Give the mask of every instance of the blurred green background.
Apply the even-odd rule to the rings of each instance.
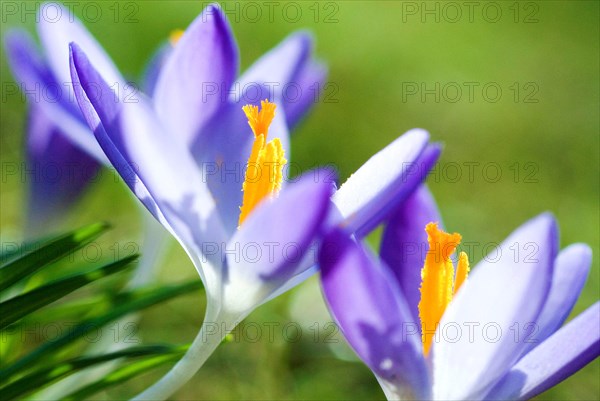
[[[292,160],[307,169],[318,164],[335,163],[342,181],[378,150],[411,127],[427,128],[434,140],[445,144],[439,167],[429,180],[449,230],[461,232],[465,241],[498,242],[528,218],[548,209],[560,220],[561,247],[577,241],[591,244],[595,257],[590,276],[574,313],[579,313],[598,299],[599,291],[599,86],[599,3],[595,1],[493,2],[434,2],[368,1],[318,2],[223,3],[240,46],[242,70],[295,29],[308,28],[317,39],[317,55],[329,64],[329,88],[294,135]],[[323,310],[315,278],[254,312],[245,322],[259,325],[307,320],[301,340],[287,342],[276,328],[273,342],[265,334],[259,342],[244,337],[220,347],[207,364],[174,398],[183,399],[385,399],[375,379],[365,366],[336,357],[326,342],[322,324],[328,319]],[[184,29],[207,3],[196,1],[95,2],[84,11],[85,2],[76,3],[75,10],[126,75],[138,78],[151,52],[175,29]],[[3,93],[1,128],[1,156],[3,165],[0,218],[3,241],[21,240],[26,185],[17,177],[4,175],[4,165],[22,160],[25,103],[19,95],[4,96],[5,84],[13,82],[3,52],[1,66]],[[122,243],[140,239],[140,223],[132,197],[112,174],[103,174],[57,231],[101,220],[112,222],[115,228],[102,244],[105,250],[116,241]],[[202,320],[204,301],[200,295],[186,297],[145,313],[138,332],[147,341],[190,342]],[[600,364],[598,360],[539,398],[558,400],[598,399],[600,392]],[[195,270],[181,249],[174,245],[161,272],[161,281],[175,281],[196,276]],[[160,371],[101,395],[106,398],[125,398],[159,377]],[[24,26],[34,31],[34,14],[2,14],[2,33],[9,27]],[[17,2],[21,11],[35,9],[37,2]],[[321,331],[316,339],[310,325],[320,318]],[[481,248],[476,248],[472,262],[482,259]],[[337,344],[337,356],[349,354]],[[376,247],[377,232],[369,238]],[[496,100],[496,87],[503,92]]]

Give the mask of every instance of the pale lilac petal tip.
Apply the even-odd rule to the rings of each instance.
[[[600,355],[600,302],[597,302],[547,339],[521,359],[494,388],[485,398],[491,400],[504,400],[508,399],[527,400],[551,388],[575,373]]]
[[[344,226],[348,228],[349,232],[357,232],[358,236],[363,235],[376,226],[416,188],[426,175],[428,170],[422,169],[418,159],[424,154],[430,136],[425,130],[414,129],[401,136],[372,157],[351,176],[339,189],[333,197],[333,201],[344,218]]]
[[[560,328],[567,318],[580,295],[590,270],[592,258],[592,252],[589,246],[585,244],[574,244],[561,251],[555,261],[551,287],[548,297],[538,318],[536,327],[530,336],[531,341],[525,352],[532,348],[547,338],[558,329]]]

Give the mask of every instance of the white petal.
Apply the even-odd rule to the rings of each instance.
[[[524,333],[527,324],[536,321],[549,290],[556,248],[557,235],[554,219],[549,214],[543,214],[523,225],[509,236],[498,248],[500,253],[498,257],[491,255],[478,264],[453,301],[448,307],[437,330],[432,349],[433,363],[434,399],[445,400],[481,399],[493,384],[516,362],[526,344]],[[532,255],[523,252],[523,248],[528,246],[538,250]],[[516,260],[513,250],[518,247],[521,251]]]

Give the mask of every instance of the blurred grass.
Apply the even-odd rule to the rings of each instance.
[[[290,32],[303,27],[313,31],[317,40],[317,54],[329,64],[329,81],[337,85],[336,103],[320,102],[298,130],[293,141],[293,160],[307,169],[318,164],[335,163],[343,181],[371,155],[409,128],[422,127],[431,132],[433,140],[445,143],[438,173],[428,180],[450,230],[460,231],[465,241],[498,242],[525,220],[545,210],[552,210],[561,224],[561,245],[584,241],[592,246],[595,256],[590,277],[574,313],[578,313],[598,299],[600,285],[599,254],[599,98],[599,2],[590,1],[538,1],[537,23],[522,23],[527,10],[520,9],[519,23],[513,22],[512,2],[498,2],[504,14],[498,23],[488,23],[477,7],[471,23],[465,13],[458,23],[434,22],[435,15],[426,16],[426,22],[405,12],[406,2],[393,1],[375,2],[317,2],[320,15],[315,23],[314,2],[297,2],[303,14],[296,24],[283,19],[283,2],[274,12],[271,22],[264,6],[262,19],[254,23],[243,16],[251,11],[233,3],[224,4],[240,46],[243,69]],[[232,342],[220,348],[197,377],[177,394],[180,399],[384,399],[374,378],[364,366],[334,359],[326,347],[308,339],[297,342]],[[174,29],[186,27],[207,3],[188,1],[138,1],[137,23],[123,23],[129,2],[119,3],[121,14],[115,23],[113,2],[101,2],[102,18],[86,24],[127,76],[139,76],[148,55]],[[99,245],[108,253],[111,245],[139,239],[140,225],[132,199],[111,173],[105,173],[75,209],[61,229],[106,219],[116,227]],[[202,320],[203,300],[190,296],[146,313],[140,328],[148,340],[190,341]],[[0,124],[2,164],[21,161],[25,104],[17,95],[3,99]],[[5,176],[3,167],[1,201],[2,241],[20,240],[25,186],[18,177]],[[598,399],[600,363],[596,361],[539,399]],[[442,97],[438,104],[430,94],[423,103],[418,95],[406,97],[402,89],[409,82],[424,83],[430,88],[456,81],[464,89],[462,98],[453,104]],[[161,275],[165,282],[197,274],[183,252],[177,248],[168,257]],[[258,309],[248,320],[252,322],[287,322],[289,294]],[[473,102],[468,101],[464,82],[498,83],[504,92],[497,103],[486,102],[477,88]],[[517,81],[521,88],[530,81],[538,85],[537,103],[514,102],[510,86]],[[158,377],[159,372],[107,393],[105,397],[124,398]],[[2,33],[9,27],[24,26],[33,31],[34,16],[2,15]],[[503,174],[497,182],[488,182],[481,169],[488,163],[498,163]],[[536,166],[535,183],[524,183],[526,162]],[[2,84],[12,82],[3,52],[0,72]],[[453,162],[461,166],[462,178],[452,183]],[[466,163],[480,162],[470,183]],[[324,23],[325,16],[336,10],[331,4],[337,5],[336,23]],[[514,183],[513,164],[519,163],[520,178]],[[483,256],[476,247],[475,262]],[[24,2],[32,10],[37,2]]]

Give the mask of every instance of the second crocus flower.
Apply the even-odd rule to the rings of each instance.
[[[561,328],[579,295],[588,272],[591,260],[590,248],[583,244],[573,244],[559,253],[556,221],[548,214],[543,214],[525,224],[510,235],[497,249],[497,254],[480,261],[470,274],[466,252],[460,254],[456,267],[450,257],[460,242],[460,235],[444,233],[438,225],[439,215],[430,193],[422,186],[390,219],[384,233],[380,260],[342,231],[333,231],[326,239],[320,256],[323,290],[328,306],[351,346],[375,374],[389,400],[449,400],[528,399],[563,380],[597,357],[600,352],[600,303],[595,304],[571,322]],[[421,250],[423,243],[430,248],[424,256]],[[521,249],[520,257],[515,257],[514,249]]]

